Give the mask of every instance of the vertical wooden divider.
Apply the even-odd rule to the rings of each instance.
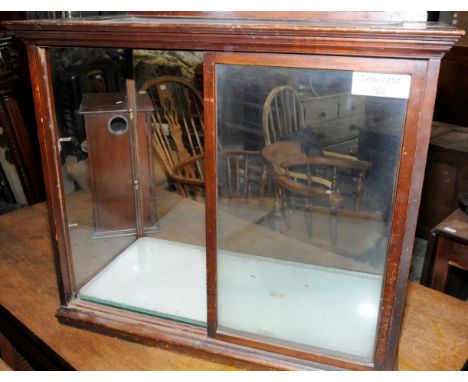
[[[41,152],[41,156],[48,206],[51,234],[60,295],[61,304],[65,305],[69,303],[76,293],[70,241],[63,188],[62,169],[59,148],[58,136],[54,102],[49,51],[45,48],[34,45],[28,45],[27,50],[30,69],[39,140]]]
[[[206,260],[207,280],[207,322],[208,336],[215,337],[217,330],[217,204],[216,148],[216,118],[215,95],[215,70],[214,65],[215,53],[205,53],[203,61],[204,75],[204,108],[205,130],[205,194],[206,230],[206,252],[207,256]]]
[[[130,123],[130,148],[132,167],[132,177],[135,207],[136,227],[137,237],[139,238],[144,236],[143,202],[142,201],[140,180],[141,182],[141,165],[139,151],[139,145],[137,113],[137,107],[135,83],[134,79],[127,78],[126,83],[126,90]]]

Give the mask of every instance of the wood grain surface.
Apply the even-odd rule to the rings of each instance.
[[[12,370],[0,357],[0,371],[10,371]]]
[[[285,20],[280,18],[256,20],[248,19],[226,20],[222,18],[214,18],[210,19],[186,16],[171,16],[155,18],[148,16],[120,16],[122,17],[80,19],[50,20],[6,21],[2,23],[7,30],[11,30],[28,44],[32,43],[42,46],[99,46],[140,49],[158,49],[162,48],[200,50],[272,52],[295,53],[323,53],[336,55],[414,57],[442,57],[446,51],[465,31],[441,24],[414,23],[411,28],[406,28],[404,23],[378,23],[360,22],[338,23],[334,20]],[[108,31],[113,28],[117,30],[117,35]],[[63,28],[67,28],[67,33],[63,33]]]
[[[60,303],[56,280],[46,205],[42,203],[0,217],[0,303],[46,344],[78,370],[240,370],[227,362],[206,358],[201,358],[181,352],[165,349],[163,344],[159,347],[152,347],[130,342],[59,324],[54,316]],[[460,370],[464,365],[468,352],[468,304],[416,284],[410,282],[399,347],[398,362],[398,370]]]
[[[231,366],[159,348],[151,347],[101,335],[59,324],[54,316],[60,304],[57,288],[52,249],[48,225],[46,204],[42,203],[0,218],[0,303],[49,346],[78,370],[232,370]]]
[[[464,213],[461,209],[457,209],[449,216],[437,225],[435,229],[441,233],[441,234],[446,233],[452,237],[459,240],[460,242],[464,242],[468,243],[468,214]]]

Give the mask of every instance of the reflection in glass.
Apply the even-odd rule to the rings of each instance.
[[[206,308],[205,233],[204,228],[204,136],[202,99],[198,90],[201,55],[195,52],[126,51],[115,49],[96,49],[67,48],[52,50],[57,121],[61,145],[65,197],[76,285],[81,299],[199,325],[206,325]],[[133,67],[132,73],[125,72],[129,67]]]
[[[373,358],[395,180],[407,100],[374,97],[352,94],[352,71],[283,68],[260,66],[216,65],[216,90],[218,151],[217,160],[218,196],[218,323],[220,330],[251,338],[371,362]]]
[[[136,239],[135,230],[135,219],[129,139],[127,133],[120,136],[113,135],[108,129],[107,122],[117,114],[127,113],[123,103],[125,98],[124,55],[120,50],[112,49],[57,48],[51,50],[53,79],[56,113],[62,165],[62,172],[75,280],[78,289],[82,286],[119,253]],[[116,235],[120,231],[124,231],[127,235]],[[119,100],[120,104],[111,104]]]

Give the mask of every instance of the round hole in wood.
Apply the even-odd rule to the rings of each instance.
[[[111,118],[108,123],[108,128],[111,133],[112,134],[116,135],[120,135],[124,134],[128,131],[128,127],[129,127],[128,121],[125,117],[118,115],[116,115]]]

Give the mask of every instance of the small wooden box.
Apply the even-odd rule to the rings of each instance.
[[[95,94],[84,94],[80,108],[80,114],[84,115],[88,148],[89,166],[93,202],[94,224],[94,237],[105,237],[136,232],[136,219],[134,181],[134,169],[131,152],[132,148],[131,136],[130,115],[125,93],[93,93]],[[141,194],[143,209],[143,218],[145,230],[157,230],[154,197],[154,184],[153,163],[150,128],[150,120],[153,107],[150,99],[147,94],[138,94],[136,120],[138,142],[138,149],[141,171],[138,183],[141,188]]]

